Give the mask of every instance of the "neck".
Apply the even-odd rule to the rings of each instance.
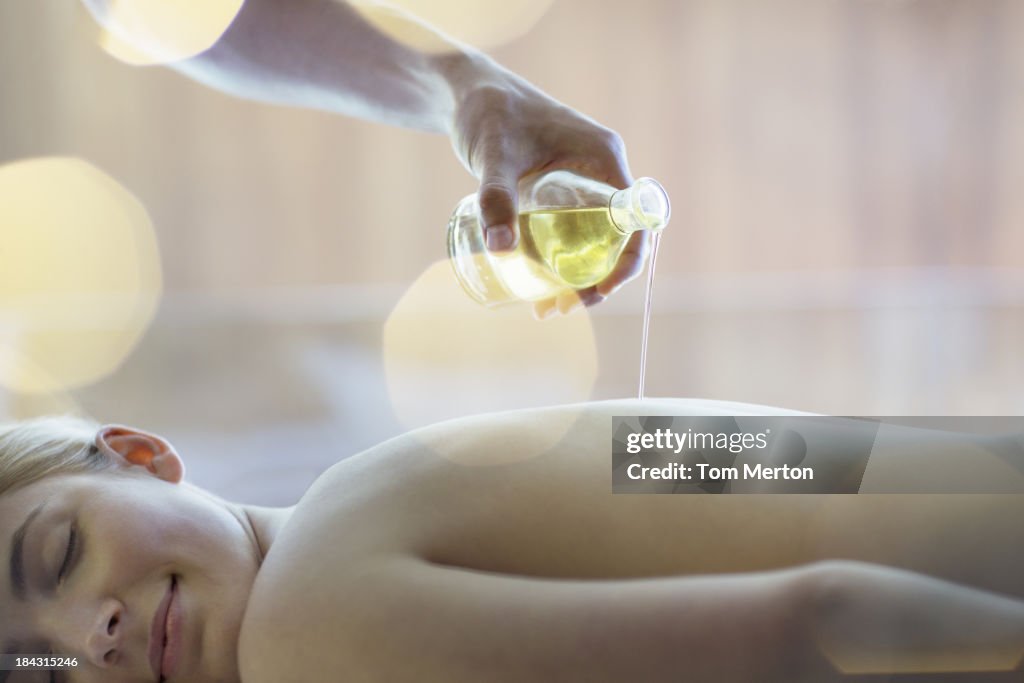
[[[278,533],[287,522],[296,506],[284,508],[273,508],[248,505],[240,505],[237,509],[240,520],[254,542],[261,565]]]

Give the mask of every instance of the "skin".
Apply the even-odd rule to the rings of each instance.
[[[318,109],[448,136],[459,159],[479,180],[478,197],[488,248],[496,253],[514,249],[518,240],[518,180],[535,173],[558,169],[572,170],[622,189],[632,184],[624,143],[617,133],[560,102],[473,48],[455,41],[399,9],[375,2],[343,2],[339,0],[248,0],[226,32],[207,52],[172,65],[178,72],[221,91],[259,101]],[[539,319],[601,302],[640,273],[650,244],[647,234],[634,232],[610,276],[595,286],[535,303],[534,313]],[[100,24],[107,20],[109,0],[83,0]]]
[[[831,680],[839,668],[860,672],[1019,669],[1023,639],[1020,501],[1012,497],[610,496],[607,453],[609,414],[683,414],[694,406],[668,403],[559,409],[464,421],[401,437],[339,464],[321,478],[293,511],[266,512],[265,529],[222,504],[163,519],[179,503],[150,490],[127,500],[113,487],[67,491],[89,520],[105,520],[106,550],[76,592],[72,581],[61,604],[41,602],[9,621],[111,668],[93,680],[146,680],[137,649],[105,662],[113,648],[88,650],[87,628],[63,621],[66,614],[96,614],[112,600],[124,601],[124,629],[153,606],[171,568],[182,568],[182,584],[204,593],[189,621],[224,624],[216,641],[197,645],[192,656],[209,680],[231,680],[229,632],[239,613],[238,669],[246,683],[319,680],[518,681],[569,680],[818,681]],[[392,10],[325,0],[251,0],[214,48],[174,68],[214,87],[252,99],[318,108],[449,135],[458,158],[480,179],[479,198],[491,250],[509,249],[516,243],[516,182],[534,172],[568,167],[622,188],[631,182],[623,143],[613,132],[558,102],[487,58]],[[636,235],[609,279],[589,290],[537,305],[538,316],[599,301],[640,272],[647,244]],[[146,534],[167,525],[195,532],[210,554],[155,546]],[[209,574],[216,558],[242,576],[233,593]],[[108,497],[146,512],[128,520],[101,501]],[[149,484],[178,485],[153,458]],[[911,476],[896,447],[882,465]],[[42,492],[10,498],[14,518]],[[555,448],[541,437],[568,424],[569,433]],[[141,647],[136,620],[130,647]],[[126,561],[128,551],[142,551],[142,560]]]
[[[57,594],[15,606],[6,579],[0,589],[4,618],[0,633],[84,660],[68,681],[154,681],[145,661],[147,627],[172,574],[178,577],[185,614],[186,652],[177,680],[204,681],[416,680],[421,681],[675,681],[681,675],[679,651],[685,649],[687,681],[839,681],[838,670],[866,672],[1010,670],[1024,657],[1024,531],[1020,496],[612,495],[610,491],[610,415],[791,414],[762,407],[697,401],[614,402],[477,416],[403,435],[339,463],[319,478],[295,508],[273,510],[232,505],[181,482],[182,460],[163,438],[115,425],[99,431],[96,443],[119,467],[113,472],[54,477],[0,497],[0,533],[5,542],[38,502],[56,494],[59,506],[42,514],[28,536],[26,562],[31,586],[54,583],[68,527],[75,521],[86,538]],[[896,432],[868,468],[897,473],[904,448],[926,443],[915,431]],[[807,455],[822,477],[843,481],[842,437],[834,432],[827,461]],[[977,543],[977,529],[985,528],[985,545]]]
[[[57,681],[126,683],[156,681],[147,657],[151,624],[158,605],[169,588],[172,574],[177,578],[179,600],[185,611],[185,649],[177,674],[169,682],[238,681],[236,641],[249,593],[266,549],[289,510],[269,510],[230,504],[182,481],[183,463],[170,444],[156,436],[118,426],[108,426],[97,435],[96,443],[116,465],[115,471],[49,477],[0,496],[0,537],[4,565],[0,582],[0,638],[6,646],[16,641],[13,652],[28,654],[56,653],[79,658],[79,667]],[[7,570],[11,536],[41,501],[50,501],[28,526],[23,547],[28,601],[15,600]],[[49,681],[47,671],[12,673],[9,683]],[[72,524],[78,539],[62,581],[57,579],[68,548]]]
[[[714,402],[653,400],[616,402],[508,413],[454,421],[397,438],[334,466],[304,496],[257,576],[241,636],[240,659],[245,681],[366,680],[471,681],[676,681],[741,682],[841,680],[839,670],[867,672],[1010,670],[1024,657],[1024,531],[1019,524],[1024,508],[1019,496],[738,496],[611,495],[609,457],[610,415],[787,414],[772,409]],[[897,471],[903,447],[919,443],[920,435],[911,432],[895,434],[868,470]],[[845,463],[833,453],[815,463],[822,475],[843,480]],[[978,545],[978,529],[984,528],[986,543]]]

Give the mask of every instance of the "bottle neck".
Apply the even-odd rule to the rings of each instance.
[[[624,235],[640,230],[648,230],[659,232],[667,225],[670,215],[670,204],[664,188],[656,181],[650,178],[640,178],[632,186],[612,193],[609,202],[609,210],[613,224]]]

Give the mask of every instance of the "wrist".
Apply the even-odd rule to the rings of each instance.
[[[431,58],[436,72],[446,85],[452,102],[451,114],[448,120],[448,132],[452,133],[457,127],[461,112],[467,108],[476,108],[478,102],[489,100],[496,96],[506,96],[518,91],[517,78],[488,56],[471,48],[466,48],[459,51],[436,55]]]

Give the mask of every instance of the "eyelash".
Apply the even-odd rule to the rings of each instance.
[[[70,529],[68,545],[66,553],[62,564],[58,573],[58,584],[63,582],[78,542],[78,536],[77,525],[73,524]]]
[[[73,524],[70,528],[68,544],[66,552],[61,566],[58,572],[57,578],[58,584],[62,583],[65,578],[79,541],[78,534],[77,524]],[[57,683],[57,671],[51,670],[49,679],[49,683]],[[50,656],[54,656],[51,650]]]
[[[78,536],[77,525],[73,524],[70,529],[69,534],[68,546],[61,566],[58,572],[58,584],[63,582],[78,543]],[[57,675],[55,671],[51,670],[49,679],[49,683],[56,683],[57,679]]]

